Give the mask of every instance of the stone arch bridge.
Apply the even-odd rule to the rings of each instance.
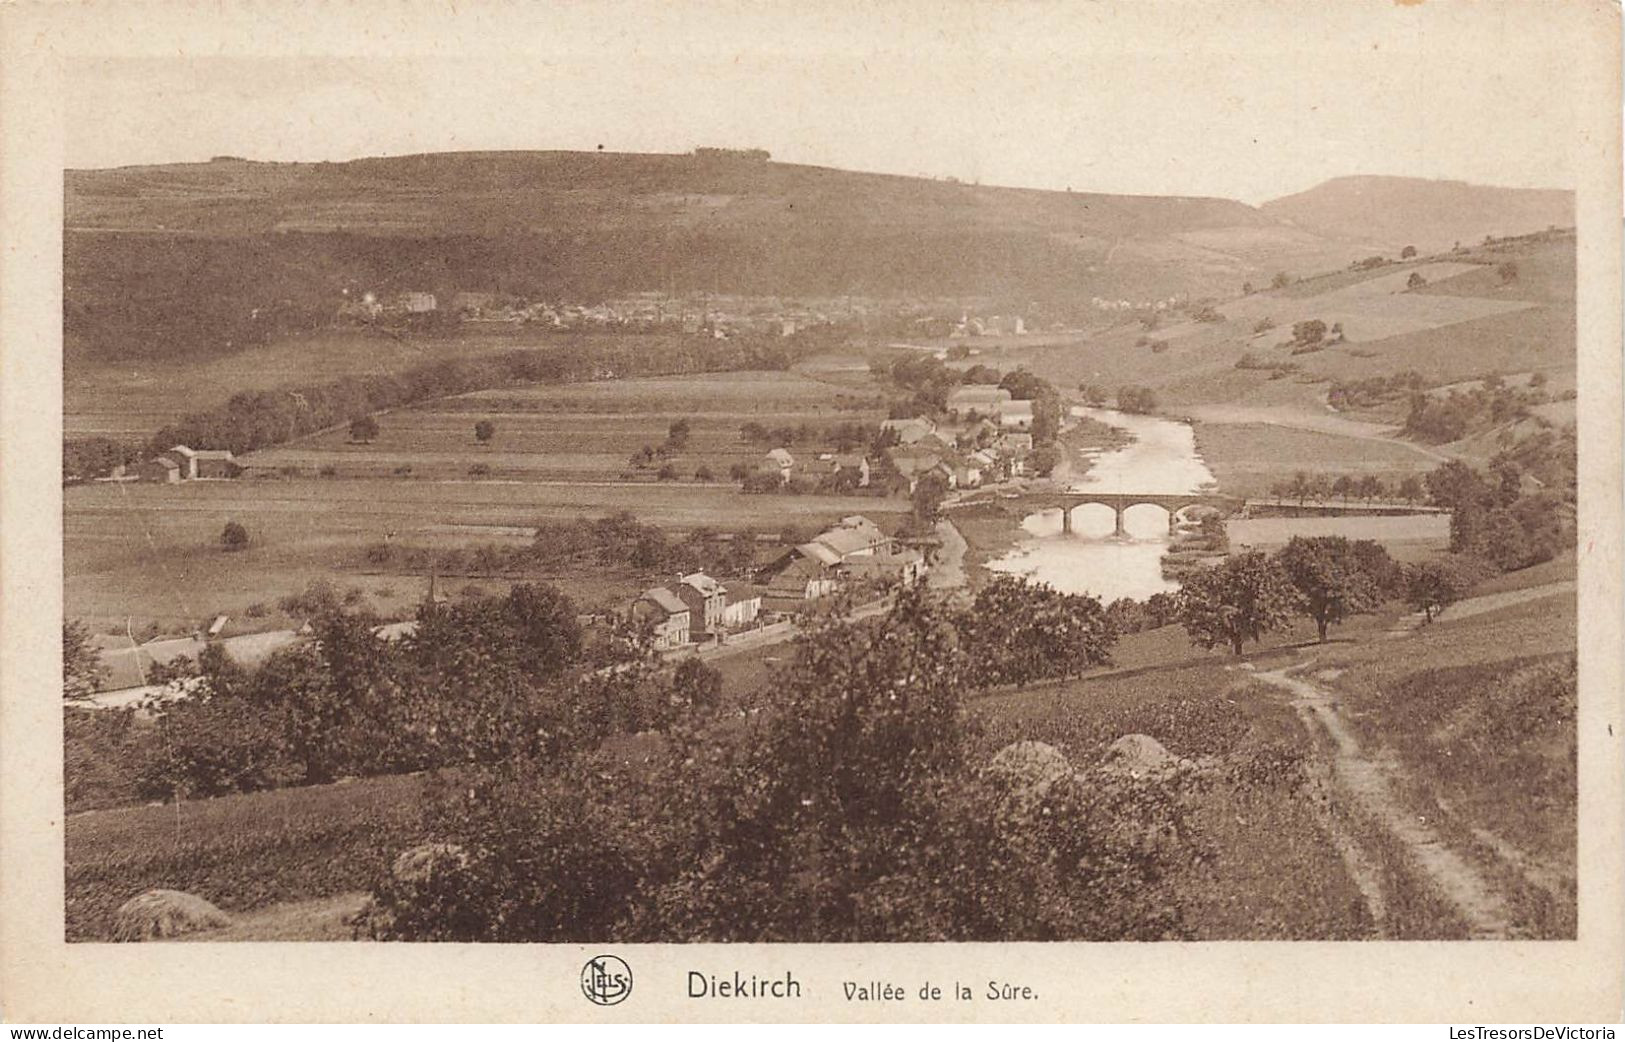
[[[1072,532],[1072,512],[1078,507],[1095,504],[1106,506],[1113,510],[1115,516],[1114,535],[1125,536],[1124,518],[1127,510],[1138,505],[1156,505],[1168,513],[1170,534],[1176,529],[1181,514],[1195,506],[1211,507],[1227,514],[1239,511],[1247,502],[1242,498],[1211,493],[1169,494],[1147,493],[1107,493],[1106,492],[1081,491],[1028,492],[1010,498],[1010,503],[1027,512],[1058,508],[1062,512],[1063,532]]]

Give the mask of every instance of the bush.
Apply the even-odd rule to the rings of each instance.
[[[710,482],[714,480],[714,475],[710,467],[704,464],[700,464],[696,468],[692,479],[697,482]]]
[[[492,472],[490,465],[485,463],[474,463],[468,469],[468,475],[472,477],[488,477]]]
[[[245,527],[236,521],[228,521],[224,527],[220,538],[222,546],[229,551],[238,551],[244,549],[249,545],[250,537]]]
[[[962,703],[968,665],[950,611],[906,590],[884,626],[815,623],[753,724],[720,727],[702,713],[641,770],[610,770],[605,763],[577,760],[552,771],[538,761],[492,769],[435,804],[430,820],[436,837],[468,852],[468,859],[409,887],[381,874],[375,893],[386,936],[398,939],[534,942],[645,941],[800,941],[1151,940],[1184,935],[1168,881],[1172,866],[1194,863],[1176,778],[1152,779],[1096,770],[1077,778],[1064,771],[1040,788],[1001,780],[967,757]]]

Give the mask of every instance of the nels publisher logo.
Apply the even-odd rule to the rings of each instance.
[[[632,989],[632,974],[628,965],[619,957],[607,955],[591,958],[582,969],[581,985],[584,995],[595,1004],[606,1006],[618,1004],[628,997]]]

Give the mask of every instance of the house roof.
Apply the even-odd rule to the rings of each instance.
[[[702,572],[696,572],[682,577],[681,582],[685,585],[695,590],[705,597],[717,596],[724,593],[725,589],[722,583],[710,576]]]
[[[645,591],[640,596],[639,600],[648,601],[663,610],[669,615],[688,612],[689,608],[677,594],[664,587],[656,587]]]
[[[724,585],[726,599],[726,603],[730,605],[741,602],[760,598],[762,594],[759,588],[743,582],[731,582]]]
[[[854,528],[837,528],[826,532],[817,537],[814,542],[828,548],[841,558],[876,546],[878,542],[883,542],[885,538]]]
[[[191,456],[201,460],[214,459],[233,460],[233,454],[230,450],[222,449],[217,450],[190,450]]]
[[[892,455],[892,463],[896,470],[904,477],[908,477],[931,470],[941,462],[941,457],[935,453],[917,454],[906,454],[900,453]]]
[[[197,451],[190,448],[184,445],[175,445],[168,451],[180,454],[183,456],[190,458],[197,455]]]
[[[1033,402],[1029,400],[1012,400],[1001,404],[999,411],[1001,417],[1020,416],[1033,416]]]
[[[839,562],[841,558],[839,553],[830,547],[818,541],[814,541],[798,545],[796,549],[800,552],[801,556],[829,567]]]
[[[1009,390],[993,385],[964,385],[952,391],[947,395],[946,402],[949,409],[978,405],[987,405],[1009,401],[1011,397]]]
[[[178,470],[180,465],[177,461],[172,458],[165,456],[160,456],[149,462],[156,463],[168,469],[174,470]]]

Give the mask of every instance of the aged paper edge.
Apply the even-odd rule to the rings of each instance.
[[[1621,532],[1619,9],[1610,2],[1469,4],[1438,0],[1455,16],[1558,20],[1572,36],[1583,154],[1578,192],[1581,678],[1580,937],[1576,942],[873,945],[603,945],[637,967],[637,1001],[603,1010],[583,1003],[578,986],[581,963],[599,947],[270,944],[202,945],[66,945],[62,930],[63,874],[58,620],[61,614],[60,438],[61,422],[61,62],[71,56],[120,53],[333,53],[335,35],[367,54],[442,53],[445,25],[422,8],[329,4],[13,7],[0,15],[0,419],[0,590],[0,1015],[10,1022],[653,1021],[785,1020],[1290,1021],[1614,1021],[1622,1011],[1622,843]],[[840,980],[982,981],[993,977],[1030,983],[1043,998],[1036,1003],[881,1007],[843,1002]],[[682,980],[689,969],[707,973],[794,971],[813,994],[803,1002],[734,1004],[685,1000]],[[972,13],[951,2],[921,9],[942,20]],[[467,13],[495,23],[509,8],[494,3]],[[327,20],[347,21],[361,35],[324,34]],[[1368,17],[1382,18],[1390,5],[1372,2]],[[1306,21],[1320,14],[1311,5],[1295,5]]]

